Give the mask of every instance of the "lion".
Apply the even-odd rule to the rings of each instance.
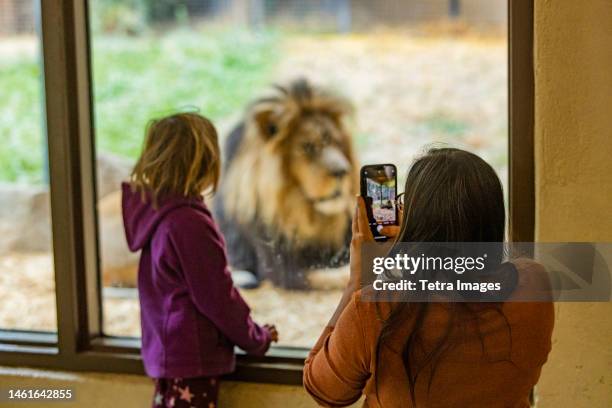
[[[269,279],[276,285],[288,288],[303,289],[308,287],[307,275],[310,270],[345,265],[348,260],[351,214],[358,183],[358,173],[353,150],[352,137],[345,122],[352,112],[351,104],[345,99],[312,85],[307,80],[299,79],[286,86],[276,86],[274,95],[259,99],[250,105],[243,120],[235,128],[226,140],[224,173],[214,206],[215,217],[226,240],[228,255],[232,268],[251,272],[258,280]]]

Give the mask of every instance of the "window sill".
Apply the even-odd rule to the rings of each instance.
[[[50,333],[37,333],[0,331],[0,364],[11,366],[23,366],[62,370],[103,372],[144,375],[144,371],[140,354],[140,338],[131,338],[106,337],[92,339],[90,349],[71,355],[60,354],[57,345],[57,335]],[[272,347],[265,357],[250,356],[240,350],[236,351],[237,359],[235,372],[225,377],[229,380],[234,381],[291,385],[301,385],[304,360],[307,355],[307,350],[293,347]]]

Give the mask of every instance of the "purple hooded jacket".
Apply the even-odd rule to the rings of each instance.
[[[142,200],[139,192],[133,192],[129,184],[125,182],[122,186],[123,198],[123,218],[128,245],[131,251],[141,250],[138,278],[138,286],[141,309],[142,343],[142,357],[147,374],[154,378],[185,378],[201,376],[215,376],[232,372],[235,367],[234,344],[251,354],[262,355],[267,351],[271,340],[269,332],[255,324],[250,316],[250,310],[233,284],[228,268],[224,241],[202,199],[172,198],[159,201],[157,210]]]

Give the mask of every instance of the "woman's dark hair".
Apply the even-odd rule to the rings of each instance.
[[[413,162],[406,179],[402,224],[396,242],[503,242],[505,230],[505,212],[502,186],[493,168],[477,155],[456,148],[432,148]],[[446,303],[449,314],[447,328],[434,347],[424,350],[421,337],[423,325],[431,303],[427,302],[395,303],[389,316],[383,319],[383,325],[376,349],[376,360],[378,364],[383,346],[392,333],[408,324],[412,328],[401,353],[409,382],[412,404],[416,406],[416,384],[418,376],[428,366],[430,387],[439,357],[452,346],[449,341],[453,328],[459,324],[466,311],[472,314],[471,308],[466,303]],[[418,362],[413,354],[419,349]],[[485,307],[496,307],[493,303]]]

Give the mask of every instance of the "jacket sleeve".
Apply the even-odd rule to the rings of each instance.
[[[233,343],[250,354],[259,355],[264,355],[268,349],[271,341],[270,333],[255,323],[250,316],[250,309],[234,286],[228,266],[224,242],[214,223],[212,217],[208,214],[198,214],[198,217],[180,217],[171,224],[169,230],[169,237],[186,283],[191,299],[199,311],[204,315]]]
[[[350,405],[359,399],[370,375],[369,366],[369,356],[365,342],[365,338],[354,295],[351,301],[343,311],[335,327],[327,327],[310,353],[305,363],[303,381],[306,390],[320,405],[331,407],[341,407]]]

